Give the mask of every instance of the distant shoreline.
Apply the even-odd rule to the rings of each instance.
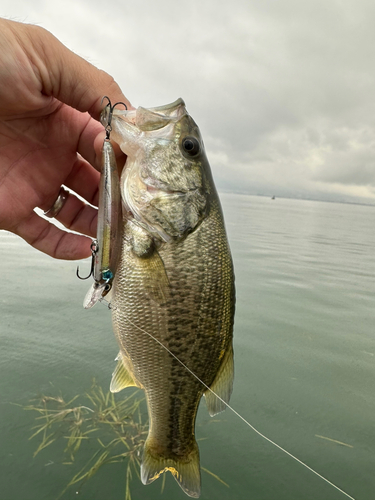
[[[273,197],[276,201],[279,197],[279,199],[283,199],[303,201],[325,202],[330,203],[334,203],[375,207],[375,201],[362,201],[355,199],[352,200],[348,199],[329,199],[324,197],[320,198],[311,196],[296,196],[281,194],[271,194],[253,193],[227,190],[218,188],[219,194],[232,194],[246,196],[251,196],[262,197],[272,199]]]

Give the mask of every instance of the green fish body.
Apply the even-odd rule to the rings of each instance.
[[[224,410],[232,392],[233,378],[233,353],[232,342],[235,296],[233,267],[220,204],[198,127],[188,114],[183,101],[179,99],[174,104],[152,109],[139,108],[135,111],[113,111],[111,136],[128,156],[120,181],[124,223],[121,255],[114,279],[111,303],[114,329],[120,348],[118,364],[112,378],[111,389],[114,393],[128,386],[137,386],[145,390],[150,422],[149,432],[145,445],[141,468],[141,478],[144,484],[150,483],[166,471],[170,471],[188,496],[200,497],[199,451],[195,438],[195,421],[199,403],[203,393],[211,416]],[[207,387],[211,388],[222,400],[218,399]]]

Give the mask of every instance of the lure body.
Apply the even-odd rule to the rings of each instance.
[[[111,288],[119,256],[121,243],[121,228],[120,223],[122,218],[121,207],[121,199],[119,179],[116,160],[113,148],[109,140],[105,139],[103,144],[102,153],[102,169],[99,190],[97,237],[93,250],[93,267],[92,272],[94,281],[84,300],[84,308],[87,309],[92,307],[99,300],[107,294]]]

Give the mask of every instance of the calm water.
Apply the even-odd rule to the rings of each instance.
[[[235,356],[236,376],[232,405],[260,431],[359,500],[373,499],[375,487],[375,231],[375,207],[232,195],[224,194],[222,199],[235,264],[238,296],[235,332]],[[89,284],[75,278],[75,263],[55,261],[31,248],[15,237],[0,232],[0,265],[2,288],[0,296],[0,395],[0,500],[39,500],[56,498],[80,467],[63,465],[62,445],[51,445],[33,459],[38,440],[28,441],[35,416],[12,403],[26,405],[36,394],[63,395],[67,398],[87,391],[94,376],[106,389],[109,383],[117,350],[111,327],[110,311],[102,304],[89,311],[82,310],[82,301]],[[345,497],[257,435],[228,410],[211,422],[203,402],[198,415],[197,438],[208,438],[200,442],[201,464],[229,483],[229,489],[202,472],[202,500],[339,500]],[[105,466],[78,494],[72,487],[63,497],[87,500],[124,500],[125,477],[123,464]],[[187,499],[169,474],[165,491],[160,495],[161,480],[146,487],[136,480],[132,484],[133,500]],[[93,442],[83,463],[90,458],[95,447]],[[318,436],[345,443],[340,444]]]

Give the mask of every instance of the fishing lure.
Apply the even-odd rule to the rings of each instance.
[[[101,174],[99,189],[98,218],[97,229],[97,237],[91,245],[92,257],[90,274],[84,278],[80,276],[77,267],[77,276],[81,279],[88,279],[91,275],[95,279],[86,296],[83,305],[85,309],[91,308],[109,292],[111,288],[120,252],[121,238],[121,204],[120,183],[115,154],[110,140],[111,122],[114,107],[121,103],[117,103],[112,106],[109,98],[105,96],[103,99],[107,99],[108,103],[104,111],[107,115],[106,136],[103,143],[102,151]]]

